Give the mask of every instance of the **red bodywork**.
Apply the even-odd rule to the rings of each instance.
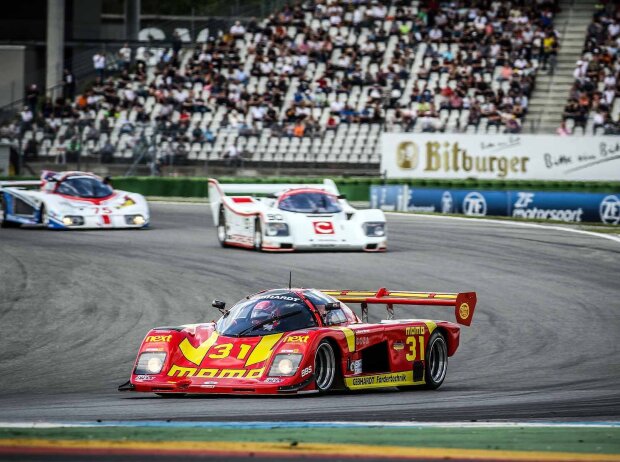
[[[324,291],[320,293],[335,301],[340,301],[340,308],[346,318],[337,324],[326,325],[323,311],[318,308],[305,296],[310,289],[277,289],[263,292],[255,296],[289,293],[302,299],[315,317],[317,327],[259,336],[228,337],[218,334],[213,323],[151,329],[142,343],[129,384],[119,389],[141,392],[172,393],[271,394],[285,394],[317,391],[313,371],[316,350],[321,341],[328,340],[335,350],[341,385],[349,389],[358,389],[423,384],[424,348],[434,330],[439,329],[447,340],[449,357],[458,349],[460,327],[453,322],[416,319],[404,320],[390,320],[375,324],[362,322],[344,302],[361,303],[364,316],[368,303],[386,304],[391,309],[394,304],[405,304],[455,306],[457,322],[467,325],[471,322],[476,302],[475,293],[450,294],[379,291],[375,292],[339,291]],[[291,377],[269,376],[270,369],[277,354],[303,355],[297,371]],[[159,374],[135,374],[138,360],[143,353],[163,353],[167,354]]]

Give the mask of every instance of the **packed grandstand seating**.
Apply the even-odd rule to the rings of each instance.
[[[441,3],[433,1],[317,0],[287,6],[263,20],[235,24],[227,31],[204,39],[192,48],[183,48],[179,40],[170,48],[137,48],[132,65],[99,77],[76,99],[47,100],[33,108],[26,107],[15,124],[1,128],[0,138],[21,138],[25,152],[38,152],[39,157],[70,160],[74,152],[100,157],[104,162],[133,160],[138,147],[167,161],[236,159],[239,155],[253,161],[379,163],[379,135],[382,130],[422,132],[519,133],[527,116],[529,99],[535,86],[537,74],[551,66],[561,40],[553,25],[558,0],[460,1]],[[591,63],[601,61],[593,50],[615,45],[613,29],[604,15],[595,21],[607,31],[590,30],[585,58]],[[574,92],[579,98],[594,87],[588,108],[600,111],[609,96],[601,86],[612,84],[608,72],[600,71],[589,86],[576,85]],[[618,71],[617,52],[615,60],[603,63]],[[595,104],[597,89],[604,95]]]
[[[575,81],[564,109],[563,118],[567,123],[569,129],[573,127],[578,127],[591,129],[593,133],[620,134],[620,127],[617,122],[620,111],[620,82],[620,6],[618,2],[610,1],[601,5],[588,28],[582,56],[577,62],[573,74]]]

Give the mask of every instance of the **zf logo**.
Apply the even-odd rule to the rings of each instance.
[[[463,201],[463,211],[465,215],[474,216],[485,216],[487,211],[487,206],[486,202],[484,198],[480,193],[476,192],[469,192],[465,197]]]
[[[617,196],[613,195],[609,195],[604,198],[601,203],[599,209],[601,220],[603,223],[616,225],[620,223],[620,200]]]
[[[534,193],[521,192],[517,192],[518,196],[516,201],[514,205],[515,208],[524,208],[524,209],[528,207],[528,205],[532,203],[534,199]]]
[[[316,234],[335,234],[333,223],[329,222],[313,222],[314,229]]]

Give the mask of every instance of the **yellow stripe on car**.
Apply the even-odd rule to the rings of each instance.
[[[333,328],[341,331],[344,333],[349,351],[351,353],[355,352],[356,348],[355,332],[351,329],[344,327],[333,327]]]
[[[195,347],[191,344],[187,338],[182,341],[179,345],[179,348],[187,360],[199,366],[211,347],[217,340],[218,336],[217,332],[213,332],[209,338],[199,346]]]
[[[280,340],[284,333],[280,333],[276,334],[267,335],[261,338],[261,339],[252,352],[249,357],[245,364],[246,367],[259,363],[268,359],[271,355],[274,347],[276,343]]]

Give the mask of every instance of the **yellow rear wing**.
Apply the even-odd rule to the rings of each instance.
[[[320,290],[325,294],[345,303],[360,303],[362,307],[362,320],[367,323],[367,308],[369,304],[380,304],[387,305],[388,316],[391,320],[393,318],[393,305],[414,305],[447,306],[454,307],[456,320],[460,324],[468,326],[471,324],[477,300],[475,292],[450,293],[428,292],[398,291],[390,291],[385,288],[382,288],[377,291],[331,290]]]

